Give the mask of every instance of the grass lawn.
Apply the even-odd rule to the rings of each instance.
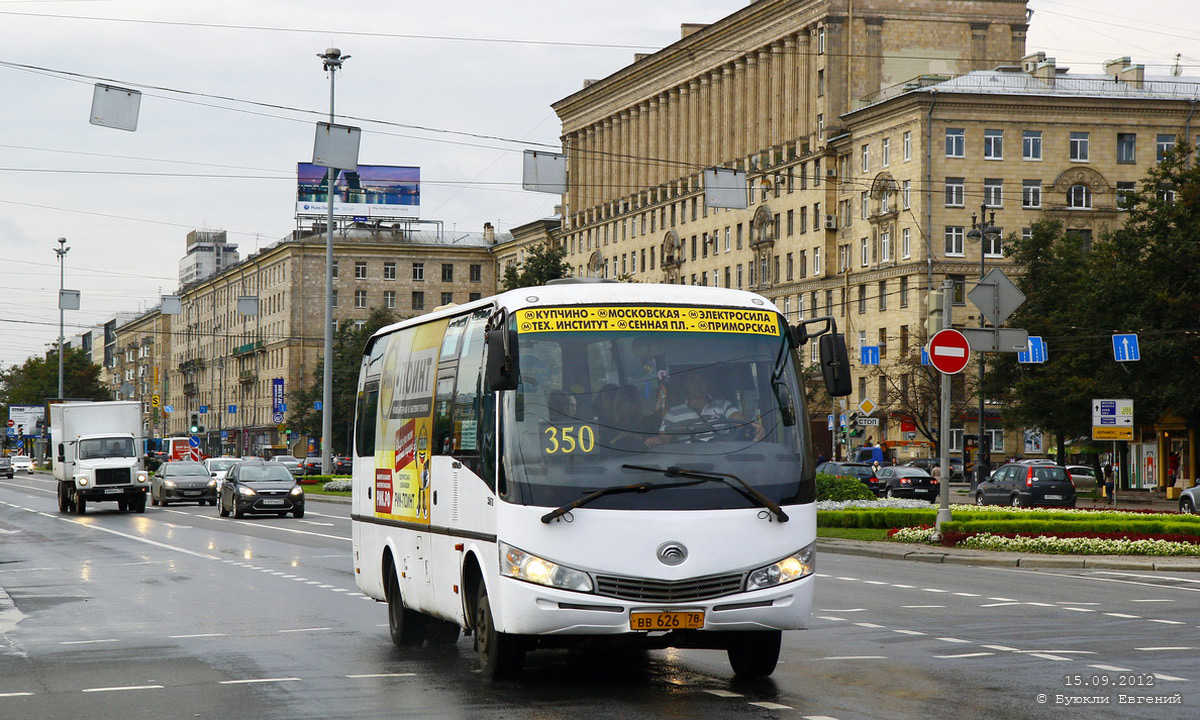
[[[342,497],[351,497],[351,491],[324,491],[321,485],[312,485],[303,487],[306,494],[313,495],[333,496]]]
[[[887,529],[877,528],[849,528],[827,527],[818,527],[817,537],[822,537],[874,541],[883,541],[887,540]]]

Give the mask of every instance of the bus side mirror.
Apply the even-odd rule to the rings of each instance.
[[[829,394],[834,397],[840,397],[849,396],[852,391],[848,354],[844,335],[839,333],[823,334],[819,339],[819,349],[820,363],[826,388]]]
[[[501,327],[488,330],[486,338],[487,350],[486,380],[488,388],[493,391],[513,390],[517,388],[519,377],[517,330]]]

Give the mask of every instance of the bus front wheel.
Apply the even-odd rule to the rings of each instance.
[[[474,630],[475,648],[479,656],[481,672],[488,680],[502,680],[517,676],[524,666],[525,650],[517,637],[497,631],[490,607],[490,603],[485,587],[481,581],[475,609],[476,620]]]
[[[730,665],[736,675],[745,678],[765,678],[773,673],[777,664],[781,646],[781,631],[768,631],[764,632],[744,632],[731,639],[727,649]]]
[[[389,624],[389,632],[393,643],[398,646],[419,646],[424,640],[424,618],[420,613],[404,607],[395,568],[389,568],[386,592]]]

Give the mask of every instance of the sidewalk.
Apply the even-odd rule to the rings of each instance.
[[[1092,500],[1092,490],[1082,490],[1078,495],[1077,507],[1085,509],[1113,509],[1138,511],[1179,512],[1179,500],[1168,500],[1157,491],[1137,490],[1117,490],[1115,507],[1103,499]],[[950,487],[951,503],[972,504],[969,484],[952,482]]]

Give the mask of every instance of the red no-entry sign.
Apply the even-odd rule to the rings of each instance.
[[[934,335],[929,344],[929,359],[936,369],[944,374],[956,374],[962,371],[968,363],[970,358],[970,346],[965,336],[956,329],[943,329]]]

